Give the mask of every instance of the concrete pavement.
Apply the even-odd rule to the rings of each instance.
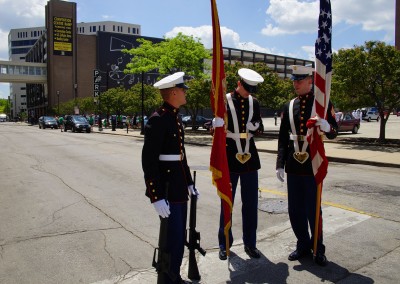
[[[271,283],[275,284],[288,283],[338,283],[342,284],[353,283],[367,284],[374,283],[400,283],[400,235],[397,222],[370,215],[364,212],[355,212],[348,208],[342,208],[329,204],[323,203],[324,225],[324,239],[327,246],[328,266],[320,267],[313,262],[311,257],[297,261],[288,261],[287,256],[296,246],[295,238],[289,221],[279,224],[257,234],[257,246],[263,256],[259,259],[250,259],[245,252],[241,240],[236,240],[231,250],[231,255],[226,262],[218,259],[218,248],[208,249],[205,257],[196,254],[201,280],[188,283],[196,283],[218,284],[227,283],[239,284],[250,283]],[[351,163],[400,168],[400,151],[399,147],[346,143],[333,142],[325,142],[325,149],[330,161],[344,163]],[[121,283],[125,284],[142,283],[156,283],[157,275],[154,269],[150,268],[148,270],[136,271],[98,282],[102,284]],[[259,151],[276,153],[277,143],[276,135],[268,135],[267,137],[257,138],[256,143]],[[188,131],[185,137],[187,143],[210,146],[211,138],[204,130],[202,135]],[[360,134],[341,134],[340,138],[363,137],[374,137],[377,128],[376,124],[364,124]],[[129,130],[128,134],[125,129],[117,129],[113,131],[105,128],[101,133],[105,134],[124,135],[132,136],[136,139],[144,139],[139,130]],[[187,280],[188,260],[186,255],[181,268],[181,276]],[[399,129],[400,119],[390,126],[391,139],[398,139],[392,129]],[[266,133],[277,133],[278,127],[267,121]],[[93,132],[99,132],[97,128]]]
[[[257,233],[257,246],[263,256],[259,259],[250,259],[243,250],[243,243],[237,238],[232,248],[229,261],[219,261],[217,248],[208,248],[206,256],[196,255],[202,280],[192,282],[210,284],[221,283],[322,283],[400,283],[400,232],[398,226],[398,219],[383,218],[366,213],[336,206],[331,204],[323,203],[324,223],[324,241],[327,246],[328,265],[322,268],[314,264],[311,258],[292,262],[287,259],[288,254],[295,248],[295,239],[288,219]],[[397,157],[392,162],[395,167],[399,165],[399,149],[392,147],[385,148],[368,145],[360,145],[333,143],[326,143],[326,150],[331,159],[336,158],[342,161],[346,159],[361,163],[364,158],[370,159],[378,165],[390,166],[387,160],[380,159],[381,155],[389,154]],[[153,268],[149,265],[147,269],[139,270],[132,267],[131,272],[104,280],[96,283],[156,283],[157,276]],[[259,150],[274,153],[277,141],[272,134],[266,138],[260,138],[256,141]],[[139,142],[144,138],[137,129],[126,133],[126,129],[118,129],[112,132],[110,128],[102,130],[101,134],[116,135],[126,135]],[[211,139],[208,134],[196,135],[188,131],[186,137],[188,143],[211,145]],[[185,256],[181,272],[182,276],[186,278],[188,266],[188,260]],[[363,131],[357,137],[368,134],[367,127],[376,127],[376,124],[363,125]],[[277,131],[277,126],[266,126],[267,132],[272,133]],[[100,135],[96,126],[93,134],[81,134],[87,137],[94,135]],[[275,217],[271,214],[265,219],[258,222],[268,222]],[[283,196],[271,193],[267,196],[276,199]],[[386,190],[394,198],[399,194],[394,191]],[[399,129],[398,120],[393,123],[395,129]],[[336,145],[338,150],[332,150],[331,144]],[[340,156],[339,151],[348,151]],[[359,152],[369,154],[364,157]]]

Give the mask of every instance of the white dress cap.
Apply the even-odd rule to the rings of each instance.
[[[311,66],[295,65],[291,65],[288,67],[292,69],[292,74],[291,79],[294,80],[302,80],[312,75],[314,70]]]
[[[165,89],[174,87],[178,87],[187,89],[188,88],[184,83],[183,77],[185,73],[183,72],[177,72],[164,78],[154,84],[154,88],[155,87],[159,89]]]
[[[238,70],[238,73],[242,80],[246,83],[251,86],[255,86],[258,84],[263,82],[264,80],[262,76],[260,74],[253,70],[246,68],[242,68]]]

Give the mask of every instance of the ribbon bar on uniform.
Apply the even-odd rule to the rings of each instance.
[[[184,155],[182,154],[160,154],[159,156],[159,160],[162,161],[179,161],[183,160]]]
[[[253,134],[249,133],[234,133],[228,132],[226,136],[228,138],[237,139],[235,138],[243,139],[252,138],[253,136]]]

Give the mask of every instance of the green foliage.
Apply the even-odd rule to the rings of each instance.
[[[80,115],[81,114],[90,114],[94,113],[97,107],[96,106],[94,102],[93,97],[85,97],[81,98],[77,98],[75,101],[74,99],[63,103],[60,103],[59,108],[59,115],[74,114],[75,112],[75,106],[78,106]],[[58,114],[58,105],[55,105],[49,112],[48,114]]]
[[[208,75],[204,71],[209,67],[203,62],[210,57],[210,52],[204,48],[199,39],[179,33],[175,38],[168,38],[159,43],[155,43],[142,39],[137,39],[141,46],[128,50],[122,51],[132,56],[131,62],[127,64],[124,72],[130,74],[138,74],[147,72],[157,69],[160,74],[170,74],[177,71],[183,71],[185,74],[194,78],[188,83],[191,87],[187,94],[187,103],[185,107],[191,114],[197,114],[200,108],[209,107],[210,82],[207,81]],[[158,90],[151,86],[144,85],[144,111],[146,115],[150,115],[162,102],[162,100]],[[137,113],[141,113],[141,88],[141,84],[137,84],[131,87],[131,93],[126,96],[125,100],[129,106],[126,110],[129,114]]]
[[[0,113],[9,114],[10,111],[8,101],[7,99],[0,99]]]
[[[195,78],[187,82],[187,84],[189,87],[186,94],[186,99],[187,103],[184,107],[188,113],[192,116],[192,118],[198,115],[200,110],[206,108],[210,108],[210,99],[211,85],[211,81],[201,78]],[[192,119],[193,127],[196,120]]]
[[[126,65],[124,72],[128,74],[138,74],[156,69],[158,69],[160,74],[170,74],[179,70],[184,71],[188,75],[195,76],[197,79],[205,76],[203,71],[205,67],[204,60],[210,58],[209,50],[208,52],[201,43],[199,39],[196,39],[191,36],[187,36],[180,33],[174,38],[168,38],[159,43],[153,43],[150,41],[143,39],[136,40],[141,43],[139,47],[128,50],[123,50],[123,52],[132,56],[131,62]]]
[[[154,88],[153,86],[144,84],[143,86],[144,92],[143,100],[144,110],[144,115],[150,116],[162,103],[162,99],[158,89]],[[136,113],[141,114],[142,92],[142,88],[141,84],[134,84],[129,91],[130,94],[126,97],[126,104],[127,108],[125,113],[132,115]]]
[[[294,95],[294,91],[293,86],[291,81],[286,79],[284,80],[279,77],[277,73],[273,72],[265,63],[257,63],[253,65],[245,65],[240,62],[236,62],[232,64],[225,63],[225,70],[227,85],[227,91],[230,92],[234,90],[237,86],[239,79],[237,73],[240,68],[249,68],[256,71],[264,78],[264,82],[258,85],[258,90],[256,96],[259,100],[261,105],[268,108],[277,110],[282,108],[285,103]]]
[[[332,96],[334,103],[339,107],[345,110],[354,109],[369,106],[376,106],[379,110],[381,121],[379,140],[385,140],[385,127],[388,116],[384,117],[384,111],[394,109],[400,105],[400,51],[394,47],[378,41],[370,41],[361,46],[356,46],[351,49],[341,49],[333,57]]]

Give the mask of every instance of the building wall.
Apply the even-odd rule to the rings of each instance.
[[[57,93],[59,92],[59,98],[60,102],[71,100],[77,97],[77,62],[76,57],[77,53],[76,32],[76,3],[60,1],[49,1],[46,8],[47,51],[48,91],[48,106],[55,106],[58,102],[58,97]],[[61,28],[56,27],[64,20],[71,20],[72,27],[67,27],[65,22],[66,29],[64,33],[61,33]],[[60,36],[56,36],[59,30]],[[64,46],[59,47],[63,43]]]
[[[25,61],[25,57],[27,53],[37,40],[45,31],[45,27],[33,27],[31,28],[13,29],[9,31],[8,37],[9,59],[11,61]],[[18,83],[10,83],[10,90],[11,114],[11,118],[15,118],[22,112],[26,112],[27,110],[26,88],[26,84]]]
[[[77,24],[77,33],[80,34],[95,35],[96,33],[101,31],[106,32],[118,33],[122,34],[137,35],[141,34],[141,25],[120,22],[110,21],[101,21],[99,22],[90,22],[86,23],[82,22]]]
[[[97,48],[96,47],[97,44],[96,39],[96,35],[89,36],[87,35],[77,35],[77,49],[78,47],[77,56],[77,65],[78,63],[77,72],[78,88],[77,97],[88,97],[93,96],[93,72],[96,67],[96,52]]]

